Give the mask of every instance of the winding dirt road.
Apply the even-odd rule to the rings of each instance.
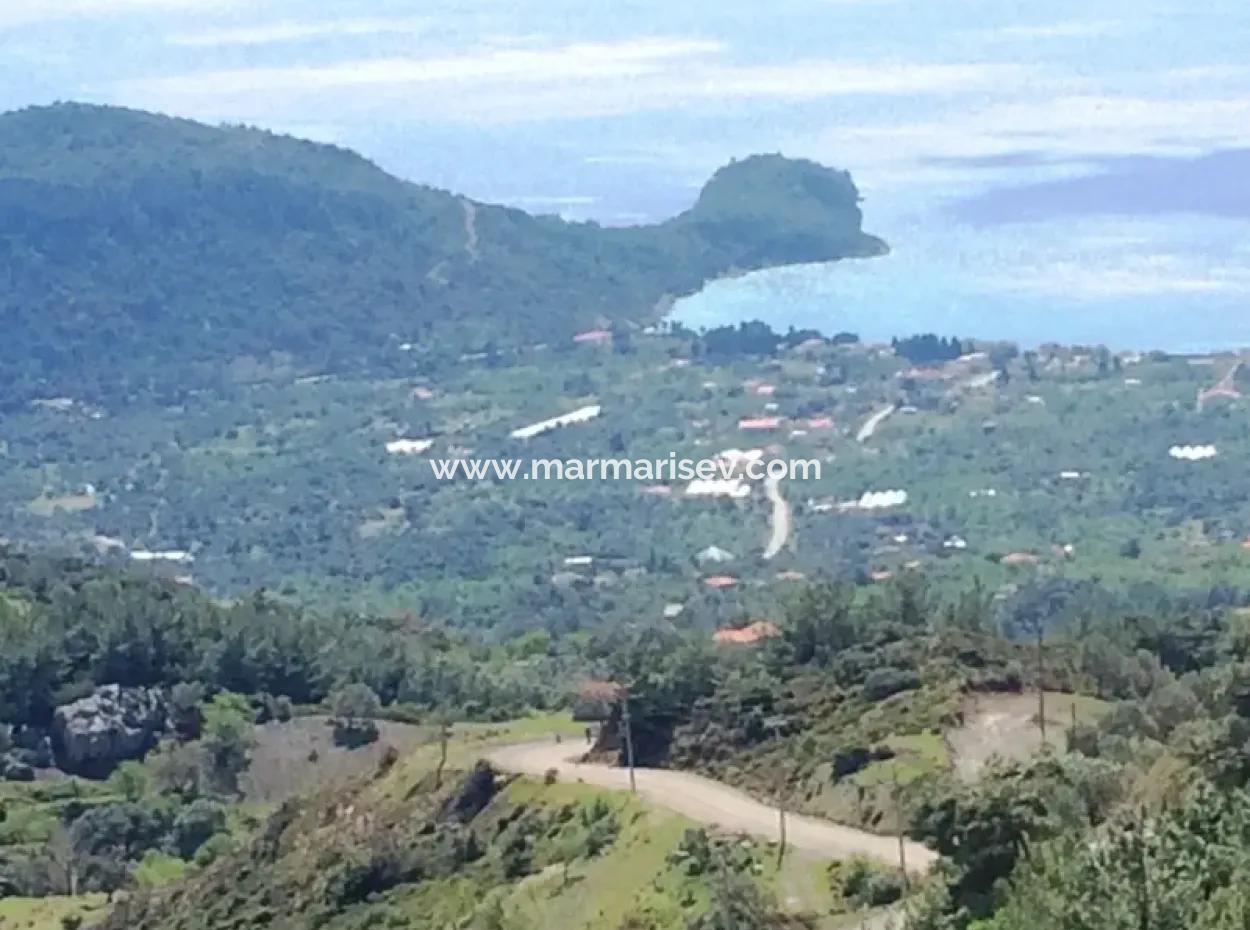
[[[874,414],[865,422],[857,434],[856,441],[862,444],[874,436],[878,428],[897,411],[897,405],[891,405]]]
[[[785,498],[781,493],[779,479],[769,477],[764,480],[765,493],[772,505],[771,535],[762,556],[763,560],[770,560],[779,554],[789,539],[792,531],[792,519],[791,510]]]
[[[692,773],[655,769],[636,770],[638,794],[651,803],[707,825],[742,832],[771,842],[779,838],[779,811],[721,783]],[[628,791],[629,777],[627,769],[574,762],[570,759],[581,753],[577,748],[544,741],[504,747],[489,752],[488,759],[503,771],[541,777],[553,769],[561,780],[581,782],[607,788]],[[899,862],[898,840],[792,813],[787,816],[787,843],[795,849],[827,859],[842,859],[856,855],[865,857],[894,868]],[[923,845],[907,841],[905,847],[908,870],[919,875],[929,870],[938,857]]]

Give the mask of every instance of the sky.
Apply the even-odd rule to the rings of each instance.
[[[247,123],[356,149],[397,175],[532,210],[619,224],[656,220],[688,206],[711,171],[732,157],[774,150],[850,170],[864,195],[865,226],[891,243],[892,256],[854,268],[791,269],[712,289],[690,304],[695,319],[751,312],[801,324],[886,318],[889,326],[981,326],[1030,339],[1045,329],[1125,344],[1140,339],[1141,319],[1172,344],[1194,347],[1250,341],[1250,5],[1241,0],[1043,0],[778,0],[766,5],[738,0],[517,0],[369,0],[0,0],[0,110],[70,99],[144,108],[213,122]]]

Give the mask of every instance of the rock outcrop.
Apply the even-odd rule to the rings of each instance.
[[[68,773],[94,778],[107,777],[117,765],[124,761],[141,757],[155,745],[166,726],[167,710],[163,694],[158,690],[107,685],[98,688],[89,696],[56,709],[53,724],[53,745],[58,766]]]

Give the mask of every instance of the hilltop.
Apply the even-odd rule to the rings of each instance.
[[[714,276],[775,265],[881,254],[884,244],[862,232],[857,190],[848,174],[778,156],[754,156],[718,170],[688,211],[654,226],[610,228],[534,216],[397,179],[353,152],[244,127],[215,127],[137,111],[65,103],[0,115],[0,272],[9,283],[0,302],[7,332],[0,355],[4,392],[13,400],[67,391],[99,400],[154,389],[165,395],[224,378],[223,367],[249,358],[313,371],[393,358],[395,344],[410,344],[436,364],[463,351],[564,339],[581,328],[653,320],[670,297],[693,292]]]

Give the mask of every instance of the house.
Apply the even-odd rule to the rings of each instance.
[[[922,382],[935,382],[947,380],[950,376],[946,373],[938,369],[929,367],[914,367],[898,374],[901,379]]]
[[[895,489],[883,491],[866,491],[859,500],[843,506],[847,509],[872,510],[887,509],[901,506],[907,503],[910,497],[906,490]]]
[[[734,554],[715,545],[711,545],[698,553],[696,559],[701,563],[722,563],[731,561],[735,558]]]
[[[520,439],[530,439],[560,427],[588,422],[601,414],[601,406],[597,404],[585,406],[571,412],[513,430],[510,434],[511,438]]]
[[[1000,560],[1000,564],[1007,566],[1020,566],[1037,564],[1040,560],[1038,556],[1030,552],[1016,551],[1004,555]]]
[[[688,497],[726,497],[734,499],[741,499],[749,496],[751,492],[750,485],[743,480],[735,479],[693,479],[687,486],[684,493]]]
[[[808,428],[813,430],[822,429],[831,429],[833,425],[832,417],[824,416],[808,418],[807,423]]]
[[[1178,460],[1194,462],[1211,459],[1219,456],[1218,448],[1214,445],[1177,445],[1171,447],[1168,454],[1173,458]]]
[[[707,576],[703,580],[703,584],[707,587],[718,590],[732,587],[738,585],[738,580],[735,576],[721,575]]]
[[[796,353],[809,353],[821,350],[825,347],[825,341],[821,338],[815,337],[811,337],[799,343],[792,348],[792,351]]]
[[[141,550],[135,550],[130,553],[130,558],[135,561],[144,562],[170,562],[180,564],[188,564],[194,561],[193,556],[188,552],[180,550],[153,551]]]
[[[754,393],[759,396],[771,396],[775,394],[776,390],[776,386],[772,384],[763,383],[757,385],[754,389]]]
[[[612,333],[608,330],[598,329],[577,333],[573,338],[573,342],[577,344],[601,345],[610,342],[612,338]]]
[[[660,484],[644,486],[639,493],[649,496],[669,496],[672,492],[672,488],[667,485]]]
[[[684,610],[684,605],[680,603],[670,603],[665,605],[662,611],[662,616],[666,619],[673,619],[680,615]]]
[[[418,440],[410,439],[396,439],[386,443],[386,451],[391,454],[398,455],[414,455],[423,453],[433,446],[433,440],[423,439]]]
[[[801,581],[806,579],[805,573],[792,570],[786,570],[776,573],[775,578],[781,581]]]
[[[753,644],[765,639],[779,636],[781,632],[775,623],[767,620],[756,620],[740,628],[723,628],[716,631],[713,635],[713,641],[719,644],[748,645]]]
[[[987,387],[993,384],[999,379],[1000,375],[999,370],[995,370],[977,376],[969,380],[966,385],[969,389],[979,389]]]
[[[781,424],[781,417],[769,416],[767,417],[752,417],[740,419],[738,426],[739,430],[756,431],[769,431],[778,429]]]

